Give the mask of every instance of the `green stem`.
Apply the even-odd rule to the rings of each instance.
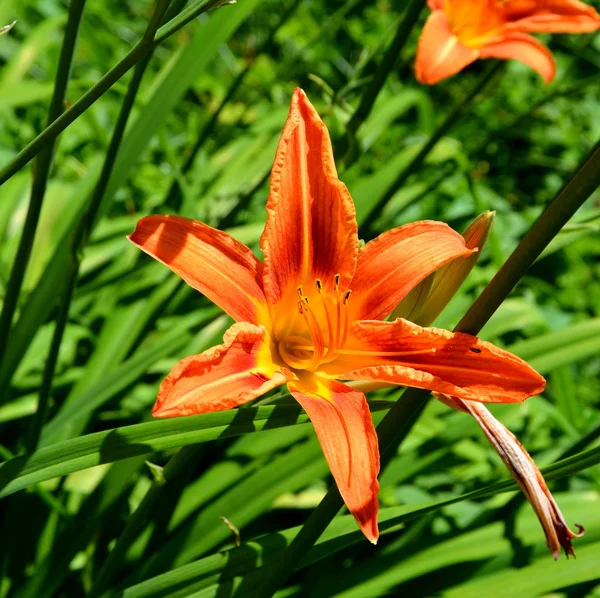
[[[89,90],[66,111],[16,155],[11,162],[0,171],[0,186],[24,166],[84,112],[141,59],[145,47],[140,42],[112,69],[107,73]]]
[[[165,19],[167,23],[176,18],[183,10],[188,0],[173,0],[169,7],[169,8],[165,14]]]
[[[410,35],[412,29],[416,23],[425,4],[425,0],[411,0],[398,27],[394,38],[383,58],[370,84],[365,90],[358,107],[348,123],[346,131],[353,136],[370,114],[377,97],[395,64]]]
[[[107,589],[115,574],[122,565],[128,549],[146,522],[155,504],[161,495],[165,486],[175,479],[195,458],[199,456],[204,448],[203,445],[194,445],[181,448],[178,453],[169,460],[162,473],[163,479],[154,482],[135,511],[130,517],[124,529],[100,570],[93,586],[88,594],[89,598],[95,598],[103,593]]]
[[[53,158],[55,143],[49,142],[34,164],[33,173],[31,195],[23,230],[8,282],[2,310],[0,317],[0,363],[7,345],[8,337],[25,273],[30,257]],[[67,87],[70,76],[72,61],[80,24],[86,0],[74,0],[70,3],[68,17],[55,80],[54,90],[48,113],[47,126],[57,121],[63,111]]]
[[[586,200],[600,185],[600,141],[534,225],[500,270],[476,300],[454,330],[475,334],[487,323],[495,311],[508,296],[516,284],[552,239]],[[265,580],[252,596],[256,598],[270,598],[295,569],[303,556],[311,548],[342,506],[342,501],[337,488],[333,487],[311,515],[299,533],[283,553],[276,566],[265,574]],[[427,403],[429,391],[409,387],[386,415],[377,428],[381,457],[382,471],[398,449]]]
[[[26,452],[31,453],[35,451],[38,445],[42,428],[46,420],[54,375],[64,332],[67,323],[70,304],[71,293],[68,291],[74,289],[78,270],[74,265],[69,273],[65,291],[65,295],[59,309],[49,352],[45,364],[39,392],[37,408],[33,416],[26,445]]]
[[[377,203],[370,207],[370,211],[366,215],[361,225],[367,229],[371,228],[386,204],[407,180],[423,163],[430,152],[437,144],[470,108],[474,101],[485,89],[488,84],[493,80],[503,67],[502,63],[498,62],[490,67],[484,75],[470,91],[466,97],[457,102],[451,113],[447,116],[420,151],[399,174]]]
[[[45,423],[55,370],[73,296],[78,277],[81,259],[81,254],[99,212],[131,111],[145,71],[152,55],[153,45],[148,45],[145,57],[136,66],[120,111],[106,155],[102,170],[95,188],[87,211],[83,215],[71,241],[71,251],[67,279],[58,313],[50,349],[45,365],[39,394],[37,410],[33,417],[27,445],[27,452],[32,452],[37,448],[42,428]],[[159,0],[142,39],[152,40],[159,25],[162,20],[171,0]]]
[[[501,140],[508,139],[515,129],[522,129],[531,119],[535,117],[535,113],[542,107],[558,98],[565,97],[575,96],[584,92],[591,86],[596,86],[600,80],[600,72],[585,78],[579,79],[574,83],[570,84],[562,84],[557,88],[546,94],[537,101],[529,108],[524,112],[514,117],[509,123],[505,124],[501,128],[489,132],[484,141],[476,146],[471,152],[471,156],[485,151],[491,138],[496,141]]]
[[[106,92],[125,74],[146,55],[149,46],[155,47],[199,15],[221,4],[220,0],[207,0],[195,3],[159,29],[152,40],[143,40],[137,43],[128,54],[66,111],[16,155],[0,172],[0,186],[23,167]]]
[[[159,28],[154,37],[153,42],[155,46],[161,43],[180,29],[200,15],[211,10],[230,4],[234,4],[236,0],[195,0],[184,10],[174,18]]]

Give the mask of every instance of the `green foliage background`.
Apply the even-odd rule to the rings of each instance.
[[[139,217],[152,213],[178,213],[226,230],[255,249],[264,221],[269,172],[293,88],[303,86],[331,130],[341,177],[354,196],[365,241],[386,229],[417,219],[441,219],[460,231],[482,210],[497,210],[495,229],[478,265],[436,324],[452,329],[600,137],[600,35],[546,37],[559,65],[557,79],[549,86],[521,64],[481,62],[432,89],[416,83],[413,72],[416,41],[427,11],[423,9],[400,54],[384,59],[406,5],[399,0],[332,2],[241,0],[197,17],[156,46],[141,83],[96,219],[82,254],[73,245],[93,196],[132,74],[125,75],[60,135],[14,320],[0,361],[0,464],[2,596],[34,597],[57,596],[254,596],[332,482],[307,416],[285,395],[263,407],[155,422],[149,414],[160,382],[176,361],[219,342],[229,318],[125,240]],[[600,358],[600,208],[596,192],[559,233],[480,334],[526,359],[548,379],[547,392],[520,405],[492,409],[549,472],[552,488],[569,523],[583,523],[588,533],[575,544],[578,560],[553,562],[545,546],[542,530],[498,458],[468,416],[431,401],[381,478],[381,541],[376,548],[365,542],[350,515],[340,514],[297,566],[276,596],[540,596],[600,596],[600,446]],[[0,38],[0,165],[5,165],[46,126],[69,7],[61,0],[4,0],[0,5],[0,25],[17,20],[14,30]],[[68,107],[112,69],[141,38],[154,10],[150,2],[109,0],[85,5],[66,95]],[[0,191],[0,298],[5,298],[30,199],[31,163],[9,178]],[[27,454],[51,342],[74,265],[82,259],[64,331],[37,450]],[[354,135],[346,135],[348,123],[382,67],[387,78],[364,122],[353,120]],[[396,391],[370,395],[376,422],[401,395]],[[240,530],[240,547],[222,517]],[[167,21],[186,5],[173,0]]]

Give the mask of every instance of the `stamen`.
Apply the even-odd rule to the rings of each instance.
[[[297,288],[297,292],[299,296],[300,299],[303,299],[304,295],[303,296],[303,291],[302,286],[298,286]]]
[[[339,354],[339,349],[344,346],[347,338],[348,330],[348,311],[346,306],[352,292],[351,290],[347,290],[344,294],[343,299],[339,289],[340,275],[336,274],[334,278],[334,288],[336,296],[336,323],[335,336],[331,334],[329,339],[334,338],[333,342],[330,340],[328,350],[326,354],[326,362],[332,362]]]
[[[323,334],[322,333],[319,325],[314,315],[310,309],[308,297],[304,297],[305,304],[303,307],[303,314],[305,317],[314,346],[314,350],[313,355],[309,363],[306,367],[306,369],[313,369],[320,363],[323,356],[324,344]]]
[[[349,318],[347,306],[343,311],[344,320],[343,325],[343,330],[341,338],[338,345],[339,349],[343,349],[346,343],[349,327]],[[348,290],[344,298],[343,305],[346,306],[352,291]]]
[[[339,285],[339,275],[336,275],[335,289],[336,293],[336,328],[335,339],[332,354],[331,354],[333,359],[337,354],[337,349],[340,345],[340,329],[341,309],[342,305],[340,300]]]
[[[316,279],[316,286],[319,293],[321,293],[323,289],[322,283],[320,279]]]

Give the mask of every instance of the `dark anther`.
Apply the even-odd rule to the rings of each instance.
[[[482,352],[481,349],[475,348],[476,347],[471,347],[470,350],[472,352],[478,354]]]

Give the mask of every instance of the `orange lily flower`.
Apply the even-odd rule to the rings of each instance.
[[[528,33],[585,33],[600,30],[600,17],[594,8],[576,0],[428,0],[428,5],[432,12],[425,24],[419,41],[416,63],[416,76],[421,83],[434,84],[445,78],[455,74],[476,60],[482,58],[517,59],[538,72],[548,84],[555,76],[555,65],[553,57],[549,49]]]
[[[150,216],[140,220],[130,240],[216,303],[237,322],[225,334],[223,344],[179,362],[161,385],[152,414],[162,418],[211,412],[237,407],[285,383],[310,417],[342,497],[368,540],[377,542],[379,449],[365,394],[338,380],[380,382],[422,388],[468,400],[494,402],[519,402],[544,390],[545,380],[520,358],[473,336],[418,326],[405,320],[384,321],[394,308],[418,283],[444,264],[472,253],[461,236],[441,222],[419,221],[386,232],[360,249],[353,201],[344,184],[338,180],[328,130],[302,90],[296,89],[275,158],[267,207],[267,222],[260,243],[265,263],[258,260],[250,249],[223,232],[196,221],[174,216]]]

